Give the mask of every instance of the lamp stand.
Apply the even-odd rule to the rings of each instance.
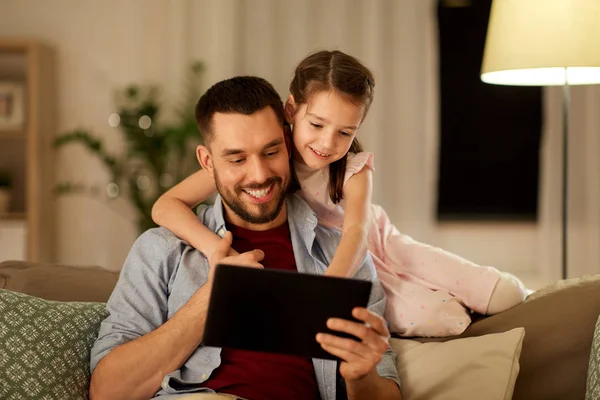
[[[568,205],[568,133],[569,123],[570,101],[570,88],[567,77],[567,68],[565,68],[565,83],[563,86],[562,106],[563,104],[562,133],[562,162],[563,166],[562,173],[562,279],[566,279],[568,271],[567,266],[568,241],[567,243]]]

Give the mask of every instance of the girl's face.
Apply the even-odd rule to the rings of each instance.
[[[294,156],[296,160],[314,169],[323,168],[345,156],[349,149],[363,119],[364,107],[352,103],[334,91],[320,91],[313,95],[306,104],[297,105],[291,94],[286,103],[286,116],[289,123],[293,125],[293,140],[295,148]]]

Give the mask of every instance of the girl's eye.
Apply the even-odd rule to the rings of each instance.
[[[322,125],[313,123],[312,122],[309,124],[315,128],[319,129],[322,128]]]
[[[348,137],[352,136],[351,134],[343,131],[340,131],[340,134],[343,136]]]

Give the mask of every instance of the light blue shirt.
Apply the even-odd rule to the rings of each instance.
[[[175,314],[208,279],[209,263],[205,256],[169,231],[163,228],[153,228],[141,235],[134,244],[123,266],[119,280],[107,303],[109,315],[101,324],[98,337],[91,351],[90,368],[92,372],[102,358],[117,346],[141,337],[158,328]],[[316,216],[310,207],[296,195],[289,195],[286,199],[289,227],[298,273],[323,274],[333,257],[341,237],[340,232],[318,225]],[[220,364],[220,348],[199,346],[191,355],[181,368],[165,376],[157,396],[168,396],[192,392],[212,392],[211,389],[199,387]],[[331,360],[312,359],[321,398],[325,400],[336,400],[336,362]],[[369,309],[382,316],[386,300],[371,258],[367,256],[354,278],[373,281]],[[206,207],[200,211],[199,216],[203,224],[220,236],[224,235],[226,229],[221,199],[218,195],[214,206]],[[395,365],[396,357],[389,347],[377,367],[378,375],[391,379],[400,385]]]

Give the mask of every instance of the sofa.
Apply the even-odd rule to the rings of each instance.
[[[532,294],[524,303],[497,315],[474,321],[460,336],[448,338],[427,338],[391,339],[393,348],[408,347],[412,350],[438,344],[463,343],[455,349],[478,360],[492,360],[469,369],[477,374],[462,373],[450,377],[455,383],[477,389],[477,385],[489,386],[490,382],[506,386],[504,398],[520,400],[549,399],[584,399],[596,323],[600,312],[600,274],[558,282]],[[4,297],[0,296],[0,375],[9,373],[13,374],[11,378],[0,379],[0,398],[28,398],[51,399],[81,398],[89,383],[89,370],[81,372],[74,378],[70,376],[78,364],[85,364],[99,324],[106,315],[104,304],[118,279],[118,272],[112,272],[99,267],[54,265],[11,261],[0,262],[0,294],[4,293]],[[519,330],[525,334],[512,334],[514,347],[508,358],[509,370],[506,378],[493,369],[502,362],[494,345],[481,354],[476,353],[474,340]],[[48,387],[48,378],[41,384],[35,381],[40,377],[59,374],[45,367],[42,356],[47,350],[60,345],[72,356],[52,367],[62,372],[55,384],[73,388],[77,380],[78,394],[66,394]],[[21,360],[42,370],[20,382],[20,371],[2,357],[2,345],[11,352],[12,346],[21,347]],[[24,339],[17,340],[13,334],[11,343],[2,342],[2,336],[19,329],[16,319],[29,324],[29,329],[41,331],[35,341],[24,332]],[[448,398],[438,386],[434,391],[443,393],[413,394],[409,398]],[[487,367],[491,367],[487,382],[482,383],[479,375]],[[34,322],[37,308],[41,308],[45,323]],[[58,334],[52,323],[59,323],[60,329],[73,324],[65,333]],[[453,359],[469,358],[444,356],[440,363]],[[25,395],[31,388],[38,397]],[[14,396],[15,387],[22,391],[20,396]],[[76,331],[83,325],[88,327],[87,331]],[[32,342],[29,349],[20,342]],[[415,379],[415,372],[411,372],[407,379]],[[438,352],[443,347],[430,347]],[[424,358],[422,351],[417,358]]]

